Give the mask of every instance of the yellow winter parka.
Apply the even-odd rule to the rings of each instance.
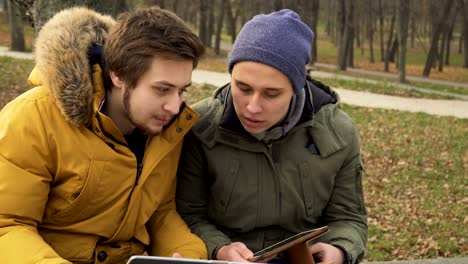
[[[169,256],[178,251],[185,257],[206,258],[206,249],[202,241],[192,234],[176,211],[174,200],[177,168],[183,137],[199,116],[186,106],[174,121],[159,135],[148,139],[140,175],[137,179],[137,160],[120,132],[110,119],[98,110],[105,96],[102,74],[99,64],[90,66],[87,52],[90,46],[100,43],[114,20],[110,18],[80,7],[61,12],[45,25],[40,34],[36,46],[36,67],[31,74],[29,81],[36,87],[21,95],[4,107],[0,113],[0,263],[125,263],[129,256],[142,253],[146,250],[151,255]]]

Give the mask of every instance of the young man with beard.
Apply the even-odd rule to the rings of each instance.
[[[358,133],[350,117],[339,108],[338,95],[328,87],[306,76],[306,66],[309,61],[313,32],[302,22],[297,14],[288,9],[266,15],[258,15],[244,25],[236,40],[229,58],[230,83],[216,91],[212,97],[192,106],[202,116],[185,139],[178,174],[177,208],[192,230],[204,240],[211,258],[225,260],[245,262],[257,251],[274,244],[296,233],[327,225],[331,230],[304,249],[309,262],[312,254],[320,261],[338,264],[359,262],[363,256],[367,238],[367,217],[363,200],[361,173],[362,169]],[[286,263],[289,259],[282,254],[273,263]]]
[[[85,8],[72,8],[58,13],[40,31],[36,44],[36,65],[28,81],[36,87],[21,95],[4,107],[0,114],[0,226],[0,258],[2,263],[67,263],[71,262],[90,263],[123,263],[132,255],[143,254],[169,256],[180,254],[184,257],[206,258],[206,249],[201,240],[192,234],[175,209],[175,176],[184,135],[199,116],[183,103],[183,93],[191,84],[191,75],[204,51],[202,44],[196,35],[174,14],[158,8],[141,9],[121,15],[117,21]]]

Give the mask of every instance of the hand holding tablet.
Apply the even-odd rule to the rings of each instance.
[[[305,244],[306,247],[305,241],[306,242],[312,239],[314,239],[324,234],[330,230],[327,226],[322,227],[310,230],[304,231],[283,240],[273,245],[259,251],[255,253],[253,257],[248,260],[254,262],[259,262],[286,250],[290,249],[294,247],[293,253],[294,254],[286,254],[290,257],[295,257],[292,255],[296,255],[300,253],[300,247],[295,247],[301,244]],[[313,257],[310,255],[311,259]]]

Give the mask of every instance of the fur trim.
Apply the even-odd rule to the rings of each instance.
[[[116,22],[109,16],[105,16],[83,7],[76,7],[64,10],[58,13],[47,22],[40,31],[36,43],[36,59],[37,67],[41,74],[43,84],[49,89],[51,96],[54,100],[66,119],[76,126],[79,127],[88,123],[92,115],[94,90],[88,56],[88,52],[93,44],[102,45],[109,29]]]

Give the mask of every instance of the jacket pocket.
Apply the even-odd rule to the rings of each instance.
[[[102,177],[104,170],[107,161],[103,161],[91,160],[88,172],[86,178],[80,191],[73,194],[76,198],[72,203],[65,208],[53,214],[52,218],[61,222],[65,221],[68,222],[72,222],[81,221],[91,216],[96,215],[94,214],[101,209],[95,206],[93,197],[100,194],[95,192],[99,189],[100,179]]]
[[[239,177],[238,173],[239,169],[239,160],[231,160],[230,167],[227,174],[219,174],[219,177],[215,181],[211,188],[212,201],[215,205],[214,210],[215,215],[225,216],[227,214],[229,206],[237,181]]]
[[[358,209],[360,213],[366,214],[366,210],[365,206],[363,190],[362,183],[362,179],[363,167],[360,165],[356,165],[355,168],[355,188],[356,196],[355,194],[356,200],[356,204],[358,205]]]

